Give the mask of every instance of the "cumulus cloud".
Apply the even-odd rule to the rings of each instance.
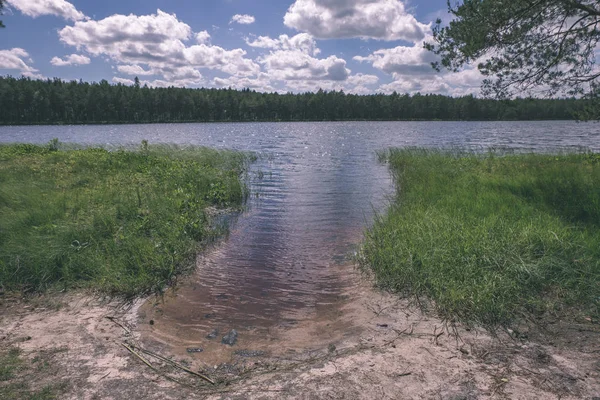
[[[142,66],[136,65],[119,65],[117,68],[118,71],[127,75],[143,76],[150,75],[154,75],[154,72],[151,70],[146,70],[141,67]]]
[[[278,91],[272,86],[270,77],[265,73],[260,73],[255,77],[235,77],[221,78],[217,77],[213,79],[211,83],[215,86],[221,88],[229,88],[229,87],[240,90],[248,88],[254,90],[261,92],[273,92]]]
[[[134,80],[129,79],[125,78],[117,77],[113,77],[112,80],[113,83],[127,85],[127,86],[131,86],[135,84]]]
[[[86,19],[86,16],[75,8],[72,4],[64,0],[7,0],[8,4],[17,9],[24,14],[31,17],[36,17],[44,15],[53,15],[61,17],[68,20],[77,21]]]
[[[407,12],[403,3],[398,0],[296,0],[290,7],[284,17],[284,24],[291,28],[308,33],[319,39],[352,38],[417,41],[423,39],[431,29],[431,25],[423,24],[417,21],[415,17]]]
[[[120,57],[146,61],[161,58],[181,50],[184,46],[181,40],[187,40],[191,35],[192,31],[189,25],[179,21],[175,14],[169,14],[157,9],[157,14],[139,16],[131,14],[127,16],[117,14],[98,21],[93,20],[76,22],[74,26],[68,26],[59,31],[60,40],[67,44],[79,48],[84,48],[90,53],[95,55],[106,54],[112,57]]]
[[[480,89],[483,77],[477,69],[473,68],[469,68],[462,71],[444,74],[444,75],[435,74],[406,76],[400,75],[396,75],[394,81],[380,86],[379,91],[386,93],[391,93],[395,91],[399,93],[407,93],[411,94],[418,93],[431,93],[455,96],[460,96],[472,94],[475,95],[480,93]]]
[[[14,48],[9,50],[0,50],[0,69],[13,70],[20,71],[21,75],[37,79],[43,79],[43,75],[37,74],[38,70],[29,65],[34,62],[29,56],[28,52],[21,48]]]
[[[317,59],[299,50],[277,50],[259,59],[266,71],[272,79],[285,81],[296,80],[305,80],[309,81],[322,80],[343,81],[347,79],[351,71],[346,66],[346,61],[335,56],[331,56],[325,59]]]
[[[149,87],[188,87],[193,85],[197,85],[199,82],[194,79],[187,79],[169,80],[157,79],[155,80],[140,80],[140,85],[142,86],[146,85]],[[112,80],[113,83],[121,84],[131,86],[135,84],[134,80],[127,78],[117,77],[113,77]]]
[[[91,61],[89,57],[84,56],[82,55],[72,54],[62,59],[58,57],[53,57],[50,62],[52,65],[59,66],[64,66],[85,65],[90,64]]]
[[[450,95],[456,95],[475,94],[479,92],[483,77],[476,68],[469,68],[459,72],[451,73],[447,71],[439,73],[432,68],[431,63],[437,60],[437,56],[423,47],[423,43],[431,38],[427,37],[411,46],[399,46],[392,48],[378,50],[367,56],[356,56],[352,58],[357,61],[371,63],[373,67],[393,76],[393,81],[380,86],[379,91],[386,93],[398,92],[403,93],[434,93]]]
[[[377,76],[373,75],[359,73],[349,77],[347,81],[349,85],[354,86],[359,86],[372,85],[378,83],[379,79]]]
[[[399,46],[394,48],[384,49],[380,49],[365,57],[359,56],[352,57],[355,60],[361,62],[370,62],[374,68],[378,69],[390,74],[405,75],[417,75],[432,74],[435,72],[430,64],[437,60],[437,56],[423,47],[422,41],[412,46]]]
[[[167,81],[178,82],[181,84],[183,82],[187,82],[191,84],[196,84],[201,83],[203,78],[201,73],[196,69],[190,66],[183,66],[185,67],[172,68],[163,70],[162,74]]]
[[[376,76],[363,74],[357,74],[355,75],[351,75],[344,81],[331,81],[297,80],[285,82],[286,91],[301,92],[305,92],[309,91],[314,92],[320,89],[328,91],[343,91],[349,94],[369,94],[374,92],[374,89],[367,87],[378,82],[378,78]]]
[[[255,22],[255,18],[254,16],[243,14],[245,15],[235,14],[231,19],[230,24],[232,23],[245,24],[251,24]]]
[[[269,49],[274,50],[299,50],[307,54],[314,56],[320,54],[320,49],[317,48],[316,42],[311,35],[305,33],[301,33],[291,37],[284,35],[280,35],[276,40],[267,36],[261,36],[251,41],[248,37],[245,40],[247,44],[252,47]]]
[[[210,41],[211,35],[205,30],[196,34],[195,37],[198,44],[208,44]]]
[[[157,85],[171,82],[177,85],[185,83],[198,84],[201,80],[201,75],[197,68],[206,68],[218,70],[233,75],[247,76],[260,72],[260,66],[251,60],[245,58],[246,52],[241,49],[228,50],[206,43],[211,36],[206,32],[201,32],[195,35],[197,45],[187,46],[184,42],[192,38],[193,32],[189,25],[178,20],[177,16],[157,10],[156,14],[139,16],[135,15],[113,15],[101,20],[78,21],[72,26],[68,26],[59,31],[60,40],[66,44],[86,51],[94,56],[105,55],[120,64],[119,71],[128,74],[132,72],[141,75],[146,71],[146,75],[161,75],[164,80],[152,81]]]

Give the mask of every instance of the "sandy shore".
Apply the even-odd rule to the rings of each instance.
[[[168,399],[195,398],[227,399],[267,398],[340,399],[559,399],[592,399],[600,396],[600,326],[589,321],[571,322],[550,321],[541,328],[524,328],[520,331],[503,331],[493,335],[481,329],[473,329],[438,319],[408,301],[374,290],[366,283],[358,290],[354,290],[335,313],[310,322],[282,328],[274,336],[257,343],[241,342],[231,347],[217,343],[223,351],[190,353],[178,348],[165,348],[144,337],[153,329],[147,313],[139,312],[145,300],[126,304],[110,301],[85,293],[51,294],[26,300],[4,296],[0,297],[0,352],[18,346],[26,365],[38,365],[41,359],[49,368],[24,368],[14,379],[23,379],[25,373],[33,391],[48,385],[58,386],[59,399]],[[213,385],[180,367],[203,374],[217,383]],[[160,360],[159,355],[176,363]],[[161,300],[146,299],[156,304]]]

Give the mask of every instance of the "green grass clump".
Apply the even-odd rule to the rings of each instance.
[[[27,144],[0,145],[0,285],[9,290],[43,290],[51,285],[64,287],[85,286],[100,289],[109,293],[130,296],[160,290],[176,276],[191,266],[199,243],[212,235],[205,210],[209,207],[239,207],[246,195],[241,176],[246,166],[247,156],[238,152],[220,151],[197,147],[184,149],[148,145],[145,141],[139,151],[109,151],[99,148],[60,150],[60,144],[53,140],[47,147]]]
[[[582,312],[598,315],[600,310],[600,154],[571,154],[553,155],[531,154],[497,156],[494,152],[483,155],[467,153],[418,149],[395,149],[386,155],[398,185],[396,200],[385,216],[379,217],[367,235],[362,252],[361,262],[373,270],[379,285],[392,291],[431,298],[442,316],[491,325],[508,323],[523,313],[538,313],[566,305],[578,307]]]

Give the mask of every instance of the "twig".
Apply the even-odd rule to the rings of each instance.
[[[393,328],[394,332],[398,335],[393,339],[389,341],[385,342],[384,342],[383,346],[386,346],[392,344],[403,334],[408,330],[408,327],[401,331],[394,329]]]
[[[541,375],[543,376],[543,373],[533,371],[520,365],[513,361],[513,364],[521,369],[538,376]]]
[[[182,386],[192,387],[192,386],[178,380],[165,374],[160,371],[155,367],[146,359],[125,343],[121,343],[121,345],[142,361],[150,368],[154,371],[161,376],[165,377],[167,379],[179,384],[184,385]]]
[[[422,347],[418,347],[424,349],[426,351],[433,357],[435,357],[433,353],[428,349],[426,347],[420,346]]]
[[[119,326],[125,330],[128,335],[131,335],[131,331],[124,325],[118,321],[117,322],[116,318],[109,316],[104,317],[109,320]]]
[[[381,305],[377,304],[377,306],[379,309],[379,311],[376,311],[374,306],[368,305],[367,304],[367,308],[377,316],[380,316],[381,313],[386,310],[392,307],[392,306],[383,307],[382,309]]]
[[[121,343],[122,346],[124,347],[134,355],[140,359],[142,361],[148,366],[157,372],[159,371],[146,359],[138,353],[132,348],[126,344],[125,343]]]
[[[99,379],[98,378],[98,382],[107,377],[107,376],[111,374],[110,370],[108,373],[103,376]]]
[[[501,390],[502,390],[503,386],[505,386],[508,382],[508,381],[506,382],[502,382],[496,385],[496,386],[490,396],[491,399],[495,394]]]
[[[141,351],[149,355],[171,364],[171,365],[184,371],[197,376],[201,378],[214,385],[216,383],[211,379],[204,375],[189,369],[186,367],[172,360],[140,347],[136,347]]]
[[[437,330],[437,326],[435,326],[434,333],[434,343],[436,346],[439,345],[438,342],[438,338],[444,334],[443,327],[442,330],[439,334],[436,334]]]

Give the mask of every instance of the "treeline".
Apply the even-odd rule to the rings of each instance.
[[[456,98],[439,95],[376,94],[370,95],[355,95],[337,91],[295,94],[261,93],[249,90],[218,89],[152,88],[138,85],[128,86],[120,84],[112,85],[105,80],[95,83],[72,81],[68,82],[58,79],[36,80],[6,76],[0,78],[0,124],[142,123],[163,122],[257,121],[386,120],[517,120],[572,119],[587,106],[585,101],[573,99],[519,99],[502,101],[465,96]]]

